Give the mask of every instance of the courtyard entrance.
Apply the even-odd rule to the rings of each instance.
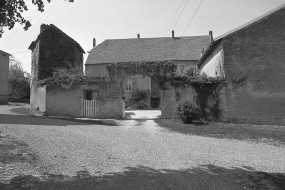
[[[151,120],[158,119],[161,114],[161,111],[159,110],[126,110],[125,113],[126,119],[144,119]]]

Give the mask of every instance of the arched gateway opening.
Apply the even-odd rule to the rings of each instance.
[[[121,81],[122,87],[122,98],[125,104],[125,117],[133,119],[153,119],[157,118],[161,115],[162,95],[162,91],[166,89],[165,83],[175,76],[176,66],[172,61],[149,61],[147,62],[133,62],[115,63],[107,66],[109,77],[111,81]]]

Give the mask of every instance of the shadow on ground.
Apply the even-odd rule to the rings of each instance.
[[[20,141],[14,138],[9,135],[3,134],[0,130],[0,164],[2,163],[7,164],[15,162],[26,162],[30,163],[34,162],[37,158],[36,154],[35,154],[31,151],[26,143],[22,141]]]
[[[114,122],[110,123],[109,121],[107,122],[103,120],[84,120],[69,118],[51,118],[38,116],[24,115],[14,115],[4,114],[0,114],[0,124],[11,124],[30,125],[37,125],[54,126],[58,126],[77,125],[103,125],[116,126],[118,125]]]
[[[285,189],[285,175],[283,174],[269,173],[259,172],[248,169],[237,169],[239,168],[229,169],[223,168],[212,165],[206,165],[201,167],[187,170],[157,170],[143,166],[126,168],[125,172],[98,176],[93,176],[87,171],[80,171],[76,173],[76,176],[70,177],[70,176],[46,174],[40,177],[31,176],[31,175],[13,177],[8,183],[0,183],[0,189],[11,190],[26,190],[30,189],[53,190],[93,190],[97,189],[104,190],[131,190],[135,189],[140,190],[153,190],[151,189],[160,190],[177,189],[181,190],[186,189],[208,190],[215,189],[228,189],[232,190],[239,189],[262,189],[273,188],[282,190]]]
[[[173,132],[178,132],[178,133],[195,135],[211,137],[218,138],[224,138],[242,140],[249,140],[257,142],[261,142],[276,146],[280,146],[285,145],[285,126],[261,125],[242,124],[222,123],[209,123],[183,124],[175,123],[173,120],[167,119],[154,120],[159,126]]]

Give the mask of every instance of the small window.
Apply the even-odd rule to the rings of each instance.
[[[185,65],[183,64],[179,65],[178,66],[178,71],[181,76],[183,74],[185,69]]]
[[[84,99],[87,100],[92,100],[93,99],[92,94],[92,90],[85,90],[84,93]]]
[[[133,79],[132,78],[128,78],[126,82],[126,88],[124,89],[128,90],[132,90],[133,88]]]

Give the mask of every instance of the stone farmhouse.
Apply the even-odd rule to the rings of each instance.
[[[1,50],[0,51],[0,105],[3,104],[8,104],[8,83],[9,65],[9,54]]]
[[[39,81],[53,76],[53,73],[56,68],[68,68],[68,64],[83,66],[83,55],[85,52],[79,44],[74,40],[54,25],[52,24],[48,25],[42,24],[40,27],[40,33],[35,41],[32,42],[29,48],[32,52],[32,63],[31,82],[31,94],[30,101],[32,109],[38,109],[43,112],[45,112],[47,108],[47,103],[49,100],[46,94],[46,89],[39,90],[35,84]],[[57,104],[63,103],[72,104],[72,102],[57,102]]]
[[[138,33],[137,38],[123,39],[110,39],[105,41],[97,46],[94,39],[93,47],[88,56],[85,66],[85,71],[93,74],[96,76],[107,76],[106,65],[113,63],[138,62],[149,61],[163,61],[167,60],[172,61],[176,64],[178,68],[177,72],[182,74],[185,69],[191,67],[195,67],[201,56],[201,51],[206,48],[207,48],[213,38],[212,36],[212,32],[210,31],[209,35],[201,36],[195,36],[175,37],[173,30],[172,33],[172,37],[148,38],[141,38]],[[159,106],[160,98],[160,92],[157,83],[148,77],[144,77],[141,75],[136,75],[127,79],[125,83],[125,92],[124,96],[126,97],[125,101],[127,106],[130,104],[129,97],[133,89],[139,88],[137,89],[147,90],[149,95],[147,101],[151,107],[156,108]]]
[[[253,123],[272,124],[285,123],[285,87],[284,83],[285,79],[285,15],[285,4],[215,39],[206,50],[198,63],[198,68],[208,76],[213,77],[225,76],[225,84],[222,91],[223,119],[230,121],[245,123]]]
[[[83,73],[83,54],[85,53],[81,46],[73,39],[58,28],[52,24],[48,25],[43,24],[41,27],[41,31],[36,40],[32,42],[29,48],[32,52],[32,70],[31,95],[30,102],[32,110],[38,110],[46,115],[61,116],[84,117],[109,118],[122,118],[124,115],[124,103],[122,99],[121,87],[108,84],[107,82],[105,86],[98,85],[98,81],[104,81],[104,78],[92,78],[92,81],[88,80],[84,75],[80,76],[78,80],[67,83],[59,81],[53,77],[53,72],[58,68],[63,68],[70,69],[70,66],[77,66],[82,69],[82,75]],[[99,91],[101,93],[95,93]]]

